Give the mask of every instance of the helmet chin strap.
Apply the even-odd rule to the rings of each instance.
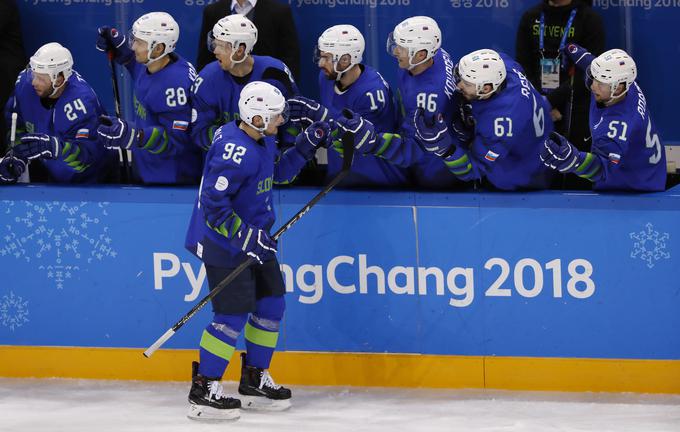
[[[614,84],[610,84],[610,98],[606,101],[604,103],[605,106],[609,106],[613,104],[619,100],[627,93],[629,89],[629,85],[625,85],[625,89],[620,95],[616,96],[614,96],[614,94],[619,85],[623,83],[622,82],[618,82]]]
[[[57,86],[55,86],[55,84],[54,80],[51,80],[51,85],[53,90],[49,96],[47,97],[51,97],[55,96],[58,91],[62,88],[63,88],[67,80],[65,78],[61,85]],[[58,80],[58,75],[57,78]]]
[[[424,63],[433,57],[427,57],[423,60],[415,64],[411,63],[412,58],[418,53],[416,52],[411,55],[410,50],[409,48],[409,65],[408,69],[409,71],[418,66]]]

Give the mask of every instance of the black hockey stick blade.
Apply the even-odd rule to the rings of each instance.
[[[342,137],[343,151],[343,166],[340,172],[310,201],[280,228],[275,232],[272,238],[276,240],[300,219],[317,203],[326,195],[343,179],[347,176],[351,167],[354,150],[353,136],[350,132],[345,132]],[[241,273],[248,267],[254,263],[255,258],[249,257],[228,275],[206,296],[150,346],[143,354],[147,359],[168,340],[188,321],[213,298],[227,286]]]

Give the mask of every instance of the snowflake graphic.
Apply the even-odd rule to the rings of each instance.
[[[107,216],[108,202],[65,202],[53,201],[47,202],[13,201],[5,200],[0,203],[0,214],[5,215],[4,230],[0,225],[0,235],[4,241],[0,243],[0,258],[9,257],[36,264],[38,269],[44,271],[47,278],[53,281],[58,289],[63,289],[66,281],[75,277],[75,274],[94,262],[117,257],[117,252],[112,245],[112,239],[108,233],[109,229],[103,223]]]
[[[8,327],[12,331],[26,323],[29,322],[28,315],[28,301],[24,301],[20,296],[16,296],[11,290],[9,296],[5,295],[0,302],[0,322],[3,326]]]
[[[670,253],[666,252],[666,242],[670,237],[668,233],[661,233],[655,230],[652,223],[645,224],[646,230],[638,232],[633,232],[629,233],[630,238],[634,240],[633,247],[631,254],[631,258],[639,258],[646,262],[649,268],[654,267],[656,261],[670,258]]]

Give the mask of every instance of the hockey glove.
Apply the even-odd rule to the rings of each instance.
[[[472,105],[464,100],[463,99],[459,92],[454,92],[454,101],[458,107],[458,112],[453,115],[451,130],[461,143],[467,144],[474,139],[476,122],[472,114]]]
[[[290,120],[294,123],[302,123],[303,127],[305,127],[317,121],[329,121],[328,114],[328,109],[314,100],[301,96],[298,96],[288,99],[289,115]]]
[[[330,136],[330,127],[328,123],[323,121],[318,121],[313,123],[297,136],[295,143],[297,150],[308,160],[312,158],[319,147],[327,147]]]
[[[44,134],[26,134],[21,137],[20,143],[15,146],[13,150],[16,157],[25,160],[31,160],[41,158],[54,159],[58,158],[63,147],[61,140],[57,137]]]
[[[342,117],[338,118],[335,123],[341,134],[348,132],[354,134],[354,146],[356,150],[363,154],[374,154],[378,149],[378,140],[375,131],[374,125],[369,121],[364,119],[359,115],[345,108]]]
[[[575,171],[585,159],[586,153],[580,151],[564,137],[556,132],[551,132],[549,138],[544,141],[544,148],[541,152],[540,157],[544,164],[548,167],[557,170],[562,173],[570,173]]]
[[[138,131],[130,126],[126,121],[119,118],[102,115],[99,117],[100,123],[97,129],[97,133],[104,146],[108,149],[129,149],[134,145],[136,146],[140,140]]]
[[[126,40],[126,36],[120,32],[116,29],[109,26],[103,26],[98,28],[98,35],[96,43],[96,47],[98,51],[106,52],[119,49],[125,44]]]
[[[563,49],[563,53],[569,60],[573,64],[580,67],[580,68],[584,68],[590,64],[595,57],[586,49],[574,43],[570,43]]]
[[[451,134],[450,134],[443,118],[441,114],[426,115],[424,109],[419,107],[414,114],[414,124],[416,131],[416,135],[417,141],[424,150],[441,157],[446,157],[455,149]]]
[[[26,163],[22,160],[18,158],[11,156],[7,156],[0,160],[0,183],[15,183],[21,175],[22,175],[26,168]]]
[[[243,223],[230,240],[231,245],[245,253],[247,255],[256,259],[259,264],[263,264],[264,260],[277,252],[277,242],[271,238],[266,231],[250,225]]]

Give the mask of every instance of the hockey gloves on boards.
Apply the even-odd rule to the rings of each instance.
[[[544,141],[544,148],[541,152],[540,157],[544,164],[548,167],[557,170],[562,173],[570,173],[576,170],[585,158],[585,153],[581,152],[564,137],[556,132],[551,132],[549,138]]]
[[[377,138],[374,125],[370,121],[363,119],[360,115],[353,112],[351,110],[345,109],[342,116],[335,121],[337,127],[342,134],[349,132],[354,135],[354,146],[356,150],[363,154],[374,154],[378,149],[379,140]]]
[[[296,137],[295,146],[300,153],[308,160],[312,158],[318,148],[327,146],[330,141],[330,135],[331,131],[328,123],[324,121],[316,121],[309,126],[301,133]]]
[[[302,96],[297,96],[287,100],[289,108],[289,117],[291,122],[302,125],[302,127],[306,127],[311,124],[318,121],[330,121],[327,108],[313,100]]]
[[[133,145],[137,145],[139,141],[139,134],[137,130],[129,125],[126,121],[119,118],[102,115],[99,118],[100,124],[97,128],[97,133],[100,140],[107,149],[130,149]]]
[[[277,252],[277,242],[271,238],[266,231],[250,225],[246,223],[242,223],[230,241],[231,245],[245,253],[247,255],[255,259],[259,264],[263,264],[266,259]]]
[[[441,114],[426,114],[423,108],[419,107],[414,113],[414,124],[416,131],[416,138],[423,150],[441,157],[447,157],[455,148],[452,137],[444,120]]]
[[[22,175],[26,168],[26,163],[22,160],[18,158],[11,156],[6,156],[0,160],[0,183],[15,183],[21,175]]]
[[[44,134],[26,134],[21,137],[20,143],[15,146],[13,150],[15,156],[20,159],[27,160],[31,160],[41,158],[54,159],[58,158],[63,148],[61,140],[57,137]]]

